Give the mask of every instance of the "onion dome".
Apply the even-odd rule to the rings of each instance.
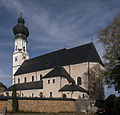
[[[13,31],[14,35],[21,33],[22,34],[26,35],[27,38],[29,36],[29,32],[28,28],[24,26],[25,21],[24,20],[21,15],[18,19],[18,23],[14,28],[13,26]]]

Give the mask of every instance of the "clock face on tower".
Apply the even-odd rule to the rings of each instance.
[[[23,53],[22,58],[24,60],[26,60],[26,57]]]
[[[15,57],[15,62],[19,61],[18,60],[18,56]]]

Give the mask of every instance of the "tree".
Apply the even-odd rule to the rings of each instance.
[[[12,105],[13,111],[15,114],[18,110],[18,102],[16,94],[16,86],[14,84],[13,86],[12,99]]]
[[[89,97],[90,99],[95,100],[103,100],[104,98],[104,86],[102,74],[101,70],[99,65],[96,65],[91,68],[89,68],[89,71],[83,74],[86,76],[84,77],[84,80],[86,83],[84,84],[89,84],[85,86],[88,87]],[[87,79],[85,79],[85,78],[89,78]]]
[[[102,43],[102,44],[104,48],[104,53],[103,55],[105,68],[104,75],[106,79],[105,80],[106,84],[111,87],[111,86],[115,86],[114,87],[117,92],[118,90],[119,92],[120,86],[118,83],[118,78],[120,81],[120,76],[119,78],[115,76],[111,76],[112,71],[115,66],[117,63],[118,57],[120,57],[120,14],[118,14],[118,15],[114,17],[113,21],[110,22],[110,24],[99,32],[99,42]]]
[[[115,110],[117,115],[120,115],[120,97],[116,97],[115,100],[115,105],[114,103],[115,107]]]
[[[120,93],[120,57],[118,60],[118,64],[113,68],[111,74],[111,78],[112,78],[116,79],[112,82],[115,84],[115,90],[119,91],[117,92]]]

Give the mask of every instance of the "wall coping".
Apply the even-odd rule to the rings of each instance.
[[[38,97],[17,97],[18,100],[49,100],[62,101],[75,101],[75,99],[71,98],[54,98],[50,97],[52,98],[42,97],[44,98]],[[5,100],[12,99],[12,97],[10,96],[6,97],[8,96],[2,96],[4,97],[0,97],[0,100]]]

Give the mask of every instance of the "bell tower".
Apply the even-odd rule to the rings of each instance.
[[[18,24],[14,27],[13,28],[13,32],[15,37],[14,40],[14,45],[13,60],[13,84],[15,84],[15,80],[14,75],[18,69],[22,64],[25,60],[29,59],[29,56],[27,52],[27,37],[29,36],[29,32],[28,28],[24,26],[25,22],[23,18],[22,17],[22,13],[21,11],[20,16],[18,19]]]

